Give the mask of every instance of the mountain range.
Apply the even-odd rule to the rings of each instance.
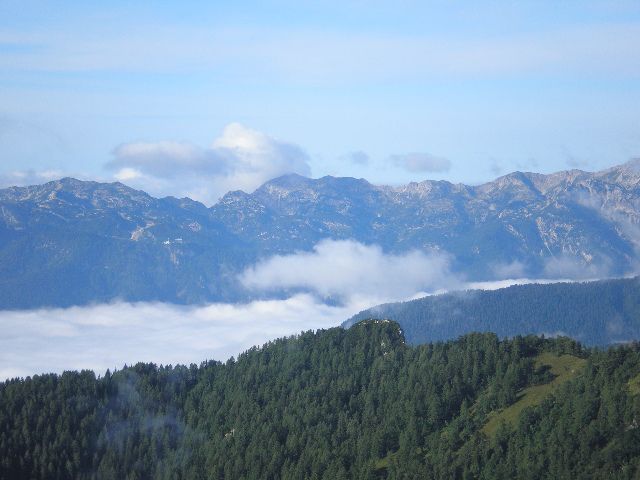
[[[40,185],[0,189],[0,308],[6,309],[77,305],[117,300],[189,303],[248,300],[253,294],[242,287],[237,277],[245,268],[272,255],[309,250],[322,239],[353,239],[362,243],[379,245],[384,252],[397,253],[412,250],[445,252],[451,256],[452,269],[470,280],[487,280],[519,276],[577,278],[622,275],[634,271],[640,239],[640,159],[599,172],[572,170],[548,175],[516,172],[478,186],[428,180],[401,186],[376,186],[363,179],[327,177],[312,179],[292,174],[273,179],[251,193],[231,191],[210,208],[187,198],[156,198],[118,183],[101,183],[65,178]]]

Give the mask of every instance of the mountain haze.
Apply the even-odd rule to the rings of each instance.
[[[290,174],[265,183],[253,193],[231,191],[210,208],[189,199],[163,198],[157,199],[119,183],[104,184],[66,178],[41,185],[0,190],[0,308],[28,308],[42,306],[64,306],[114,300],[190,303],[243,300],[255,295],[242,287],[237,276],[247,267],[268,256],[309,250],[322,239],[350,239],[379,246],[386,252],[397,253],[412,250],[445,252],[451,256],[451,268],[469,280],[486,280],[516,276],[578,278],[625,274],[634,270],[640,230],[640,161],[635,161],[596,173],[573,170],[548,175],[516,172],[477,187],[430,180],[398,187],[373,185],[362,179],[325,177],[316,180]]]

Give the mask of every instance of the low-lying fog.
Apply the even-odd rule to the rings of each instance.
[[[323,241],[313,251],[274,257],[245,271],[241,278],[246,286],[259,292],[267,292],[273,288],[303,290],[308,293],[297,293],[284,300],[261,300],[243,304],[213,304],[202,306],[180,306],[162,303],[115,303],[60,309],[42,309],[22,311],[0,311],[0,379],[73,369],[93,369],[99,374],[141,361],[160,364],[197,363],[208,359],[225,360],[255,345],[260,345],[273,339],[307,330],[333,327],[362,310],[383,302],[404,300],[451,289],[481,288],[490,289],[532,281],[526,279],[501,281],[481,284],[466,283],[449,271],[449,258],[441,253],[427,254],[413,251],[402,255],[384,254],[380,248],[351,241]],[[329,305],[321,299],[328,297],[333,300]]]

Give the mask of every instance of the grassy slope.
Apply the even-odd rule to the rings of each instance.
[[[555,377],[552,381],[546,384],[533,386],[524,389],[519,393],[517,402],[502,410],[491,414],[488,421],[481,431],[488,436],[492,437],[502,421],[512,425],[516,423],[520,414],[526,407],[538,405],[559,386],[580,374],[586,364],[586,360],[570,355],[558,356],[552,353],[544,352],[536,357],[536,367],[549,366],[551,372]],[[387,469],[399,452],[392,452],[385,457],[377,460],[375,466],[376,470]],[[636,388],[640,394],[640,375],[634,379],[636,383],[632,386],[632,381],[628,382],[630,389]]]
[[[640,374],[636,375],[636,376],[629,380],[628,385],[629,391],[631,395],[636,396],[640,395]]]
[[[482,430],[487,436],[493,436],[501,422],[505,422],[512,425],[516,423],[519,416],[526,407],[538,405],[549,395],[562,384],[574,378],[581,373],[587,361],[574,356],[568,355],[557,356],[551,353],[546,352],[539,355],[536,359],[536,366],[543,366],[548,365],[551,372],[555,377],[552,381],[546,384],[533,386],[523,389],[519,394],[518,399],[515,403],[504,409],[491,415],[488,421]]]

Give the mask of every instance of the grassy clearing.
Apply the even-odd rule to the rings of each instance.
[[[526,407],[538,405],[548,396],[562,384],[574,378],[581,373],[586,364],[586,360],[570,355],[563,355],[559,356],[546,352],[536,356],[536,367],[548,365],[551,372],[555,377],[552,381],[546,384],[533,386],[523,389],[518,395],[518,399],[515,403],[504,409],[498,412],[491,414],[488,421],[485,425],[482,430],[487,436],[493,436],[501,422],[505,422],[510,425],[515,425],[521,413]],[[638,378],[637,389],[640,394],[640,378]]]
[[[635,396],[640,395],[640,374],[637,375],[628,381],[628,388],[631,395]]]

